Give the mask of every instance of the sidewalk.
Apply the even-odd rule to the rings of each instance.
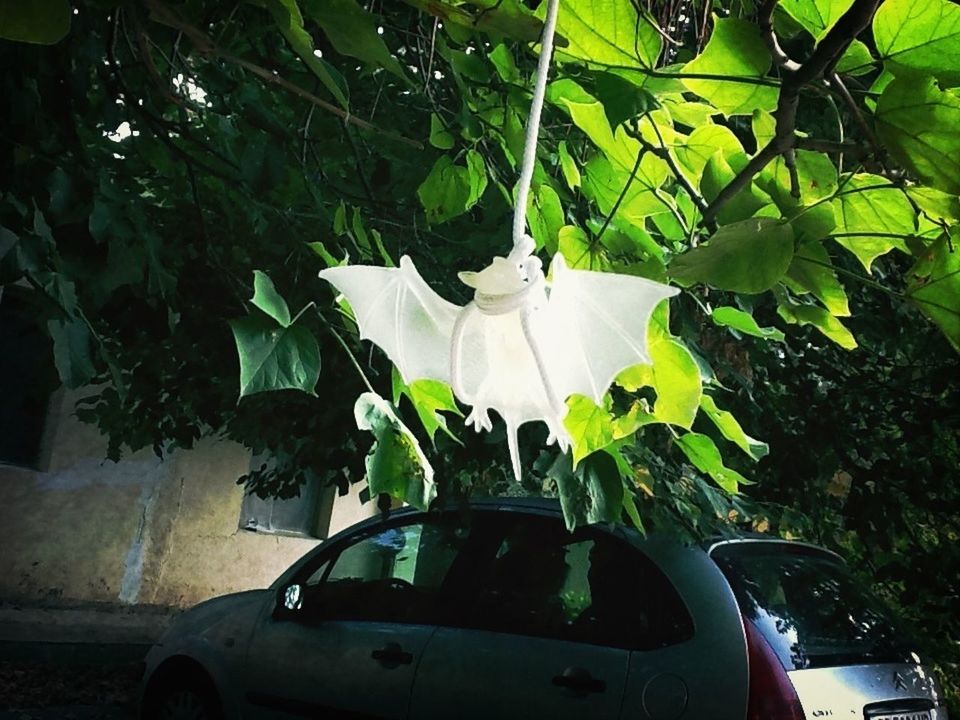
[[[95,604],[72,606],[34,606],[0,603],[0,660],[56,662],[66,664],[139,661],[150,647],[160,636],[177,611],[166,607]]]
[[[0,601],[0,720],[124,720],[135,717],[133,704],[140,673],[140,663],[150,646],[158,639],[178,610],[162,607],[93,604],[66,606],[30,606]]]

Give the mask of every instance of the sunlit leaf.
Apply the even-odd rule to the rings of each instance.
[[[701,408],[725,438],[735,444],[754,460],[758,461],[769,454],[769,447],[767,443],[755,439],[747,435],[733,414],[718,407],[713,397],[704,394],[701,399]]]
[[[780,6],[818,41],[831,29],[836,22],[849,8],[853,4],[853,0],[781,0]]]
[[[377,394],[367,391],[357,399],[354,409],[357,428],[372,432],[376,440],[365,460],[366,473],[371,495],[385,494],[400,501],[425,510],[436,495],[437,490],[434,481],[434,471],[414,436],[398,417],[393,406]]]
[[[858,345],[852,333],[833,315],[823,308],[812,305],[800,305],[792,304],[781,304],[778,308],[778,314],[788,323],[802,325],[811,325],[815,327],[828,338],[842,347],[849,350],[855,349]]]
[[[904,77],[896,79],[885,88],[877,104],[876,112],[877,132],[895,158],[921,179],[938,189],[960,195],[960,133],[956,132],[960,124],[960,97],[953,91],[940,89],[933,78],[920,79]]]
[[[703,473],[710,477],[725,491],[732,494],[738,492],[740,484],[749,484],[748,480],[739,473],[725,466],[720,453],[712,439],[703,434],[690,432],[679,437],[675,442],[694,466]]]
[[[850,316],[850,311],[847,295],[833,268],[831,258],[820,242],[810,242],[798,248],[787,272],[787,281],[794,290],[802,293],[809,292],[819,299],[834,316]]]
[[[557,31],[566,38],[569,44],[558,53],[559,58],[568,57],[602,65],[649,69],[655,67],[660,53],[663,41],[658,31],[631,0],[565,0],[559,4]]]
[[[715,79],[684,79],[684,83],[689,90],[708,101],[726,115],[750,114],[756,110],[772,110],[777,106],[778,88],[754,82],[767,74],[773,62],[755,24],[742,20],[730,18],[716,18],[713,32],[703,52],[684,66],[683,71],[690,74],[704,74],[748,79],[746,81]]]
[[[960,6],[948,0],[887,0],[881,4],[873,19],[873,34],[877,49],[887,68],[897,75],[932,75],[951,85],[960,82]]]
[[[768,327],[761,327],[750,314],[736,308],[726,306],[715,308],[711,313],[711,317],[716,324],[726,326],[745,334],[765,339],[780,341],[785,340],[785,335],[779,329]]]
[[[955,227],[951,229],[952,242],[945,236],[933,244],[918,260],[910,272],[910,283],[907,289],[907,295],[913,303],[939,327],[954,348],[960,353],[960,231]]]
[[[850,178],[846,178],[839,196],[832,202],[836,227],[833,236],[834,240],[854,254],[868,271],[876,258],[895,248],[907,252],[904,237],[915,232],[916,226],[915,214],[909,201],[900,188],[895,187],[884,177],[868,174],[857,174]]]

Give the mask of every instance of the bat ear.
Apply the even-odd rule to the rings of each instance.
[[[477,285],[477,279],[478,273],[473,271],[464,271],[458,273],[458,279],[469,287],[476,289]]]

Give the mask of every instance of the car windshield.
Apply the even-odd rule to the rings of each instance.
[[[911,661],[911,649],[871,597],[869,587],[855,581],[841,560],[826,551],[806,546],[776,542],[738,542],[717,546],[711,554],[729,581],[745,617],[756,626],[776,653],[787,670],[844,665]]]

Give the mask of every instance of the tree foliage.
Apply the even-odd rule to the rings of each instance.
[[[573,458],[556,457],[539,428],[524,428],[525,491],[559,494],[569,523],[614,519],[701,535],[731,521],[816,536],[867,562],[928,633],[957,634],[947,609],[909,596],[936,581],[917,572],[956,536],[957,422],[954,408],[960,340],[960,163],[960,10],[950,0],[819,0],[703,1],[562,0],[555,57],[527,220],[543,257],[561,250],[571,266],[634,274],[680,285],[686,292],[656,312],[648,340],[655,365],[627,369],[602,405],[574,396],[565,423],[574,440]],[[277,460],[243,479],[257,492],[290,495],[309,477],[345,485],[366,476],[376,490],[425,505],[436,494],[508,490],[499,436],[468,435],[449,389],[439,384],[402,385],[382,357],[359,342],[349,308],[315,277],[319,269],[348,262],[392,265],[408,253],[441,295],[460,303],[469,297],[455,275],[505,253],[543,9],[516,1],[361,3],[354,0],[254,0],[229,6],[200,0],[122,4],[103,0],[68,9],[65,3],[0,4],[5,108],[0,209],[0,282],[31,305],[34,318],[49,334],[59,376],[69,387],[91,387],[77,413],[108,433],[114,458],[124,449],[188,447],[205,434],[229,437]],[[933,595],[956,600],[956,578],[942,578]]]

